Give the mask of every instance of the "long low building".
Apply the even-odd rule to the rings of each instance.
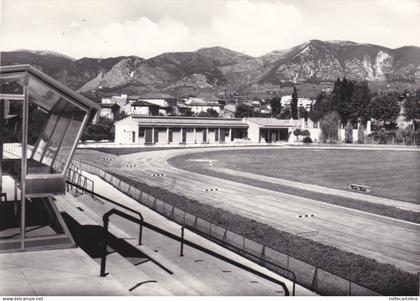
[[[123,144],[127,143],[146,144],[192,144],[226,142],[230,142],[236,139],[243,139],[247,137],[247,133],[248,125],[240,119],[204,118],[172,116],[147,116],[132,115],[115,123],[115,142]]]
[[[227,143],[239,141],[247,141],[257,143],[266,142],[289,141],[291,131],[295,126],[298,121],[288,120],[281,120],[270,118],[215,118],[193,117],[169,116],[148,116],[132,115],[115,123],[115,143],[122,144],[202,144]]]

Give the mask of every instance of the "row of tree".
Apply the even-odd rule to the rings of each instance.
[[[379,122],[387,129],[392,129],[396,127],[396,119],[400,116],[401,108],[403,108],[403,113],[407,121],[412,121],[416,129],[417,122],[420,118],[420,89],[413,93],[406,92],[401,94],[394,91],[384,92],[380,92],[373,94],[370,91],[367,82],[354,81],[343,78],[339,79],[335,82],[333,91],[329,93],[322,92],[317,96],[315,104],[309,116],[315,122],[319,121],[330,113],[336,112],[341,123],[345,124],[350,123],[355,126],[358,122],[365,124],[367,120],[374,119]]]

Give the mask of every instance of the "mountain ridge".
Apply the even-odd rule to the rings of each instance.
[[[313,39],[284,50],[275,50],[258,57],[254,57],[219,46],[202,48],[195,51],[183,52],[168,52],[146,59],[135,56],[123,56],[107,58],[83,58],[76,60],[70,57],[49,51],[35,51],[25,50],[2,52],[0,64],[4,65],[24,63],[31,64],[70,87],[84,93],[93,94],[103,91],[119,93],[132,93],[139,94],[147,92],[160,91],[179,95],[204,93],[215,94],[227,89],[241,93],[263,90],[279,86],[312,83],[332,82],[339,77],[361,80],[382,84],[393,83],[401,83],[418,86],[420,79],[420,48],[415,46],[404,46],[393,49],[378,45],[348,41],[324,41]]]

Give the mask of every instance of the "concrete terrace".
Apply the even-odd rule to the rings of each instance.
[[[285,295],[281,287],[277,285],[192,248],[184,246],[184,256],[180,257],[180,243],[147,229],[143,230],[143,245],[137,246],[138,226],[117,217],[111,219],[110,226],[110,232],[123,239],[152,259],[135,266],[118,254],[114,253],[109,255],[107,270],[114,277],[125,287],[127,291],[131,289],[131,294],[140,295],[258,295]],[[147,222],[160,227],[176,235],[180,235],[180,226],[168,220],[164,217],[141,205],[96,176],[87,174],[95,183],[95,190],[107,197],[135,210],[140,211]],[[87,195],[73,197],[71,202],[66,201],[61,197],[56,197],[59,209],[72,215],[80,224],[102,224],[102,214],[111,209],[112,205],[94,200]],[[204,247],[235,260],[247,266],[285,282],[291,292],[292,283],[264,268],[193,233],[186,231],[185,238]],[[296,295],[312,295],[313,293],[301,287],[296,287]],[[160,267],[153,263],[155,261],[175,274],[170,275]]]
[[[114,216],[110,222],[110,232],[127,244],[143,253],[145,258],[136,258],[132,255],[121,254],[109,248],[107,259],[107,277],[99,277],[100,259],[91,257],[80,248],[75,248],[0,254],[0,295],[84,295],[91,296],[142,295],[151,296],[166,295],[220,295],[230,296],[239,295],[284,295],[282,287],[187,246],[184,249],[184,256],[180,256],[180,243],[146,229],[143,230],[143,245],[137,246],[138,226],[132,223]],[[56,203],[61,212],[69,215],[82,226],[102,225],[102,215],[114,206],[85,195],[68,194],[55,197]],[[95,190],[111,199],[142,213],[146,221],[176,235],[180,235],[180,226],[136,202],[96,176],[89,175],[95,182]],[[186,230],[185,238],[286,283],[287,287],[292,290],[291,282],[242,257]],[[312,295],[312,292],[297,286],[296,295]],[[172,271],[172,276],[165,269]]]

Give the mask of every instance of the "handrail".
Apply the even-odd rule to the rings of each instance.
[[[85,191],[89,193],[95,197],[102,199],[108,202],[118,206],[122,208],[135,214],[138,214],[138,212],[126,206],[112,200],[102,195],[90,190],[83,187],[68,180],[66,180],[66,183],[78,189]]]
[[[292,276],[293,287],[292,288],[292,296],[296,295],[295,294],[295,290],[296,276],[294,272],[277,264],[251,253],[229,243],[219,239],[211,236],[199,230],[186,225],[182,227],[185,228],[198,235],[202,236],[207,239],[215,241],[219,244],[235,250],[236,252],[245,254],[263,262],[264,265],[267,264],[271,265],[286,272],[287,273]]]
[[[135,214],[140,214],[140,213],[126,206],[116,202],[104,196],[97,193],[84,188],[79,185],[69,182],[71,181],[65,181],[69,184],[79,189],[85,190],[85,191],[90,193],[95,196],[120,207]],[[149,224],[143,221],[143,226],[168,237],[176,240],[181,242],[181,247],[184,243],[191,246],[190,244],[186,243],[184,237],[179,237],[171,233],[165,231],[159,228]],[[296,277],[294,272],[290,271],[293,276],[293,287],[292,291],[294,297],[295,293],[295,287]],[[272,265],[283,269],[289,271],[286,269],[276,265],[276,264],[264,260],[268,263]],[[130,220],[135,219],[134,217],[130,216]],[[290,294],[286,286],[287,291],[287,295]],[[274,282],[278,285],[280,283]],[[256,256],[250,253],[248,253],[251,255]],[[210,249],[209,252],[213,252]],[[188,227],[189,230],[193,231]],[[263,278],[263,276],[259,276]],[[272,280],[266,279],[270,281]],[[234,265],[236,264],[231,263]],[[207,251],[202,251],[205,252]],[[244,252],[247,253],[249,252]],[[211,255],[213,254],[208,254]]]
[[[180,242],[202,252],[221,260],[267,280],[276,284],[280,285],[283,289],[287,297],[290,293],[285,283],[272,277],[251,268],[236,261],[218,253],[185,239],[184,237],[180,237],[158,227],[148,223],[141,219],[139,219],[114,208],[104,214],[103,218],[105,231],[104,232],[105,239],[104,242],[103,252],[101,260],[101,271],[100,275],[103,277],[107,275],[105,271],[106,271],[106,256],[107,254],[106,249],[107,245],[106,232],[108,228],[109,215],[116,214],[122,216],[129,220],[139,224],[153,231],[172,239]]]
[[[139,215],[139,219],[136,218],[128,214],[117,209],[113,208],[104,214],[103,217],[104,238],[103,243],[103,252],[101,258],[101,267],[100,276],[102,277],[106,276],[105,270],[106,268],[106,262],[107,250],[106,252],[107,244],[107,236],[106,234],[108,230],[109,221],[109,217],[114,214],[124,218],[140,225],[139,236],[139,240],[138,245],[141,245],[142,237],[142,233],[144,220],[143,217],[140,212],[135,212]]]

